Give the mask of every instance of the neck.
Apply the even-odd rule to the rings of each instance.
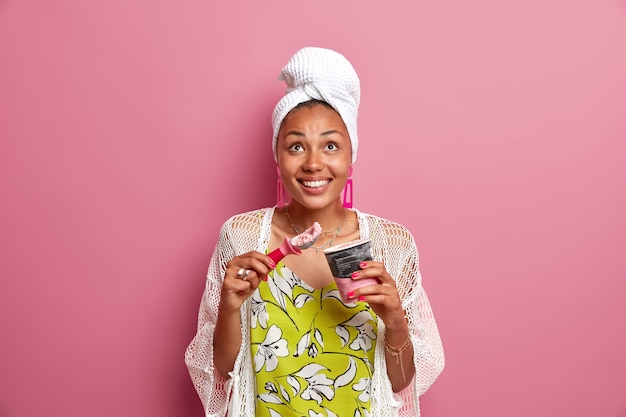
[[[311,210],[301,206],[292,204],[285,207],[285,215],[296,233],[300,233],[317,221],[321,226],[324,234],[331,234],[338,233],[337,229],[341,229],[347,217],[347,209],[342,206],[341,203],[318,210]]]

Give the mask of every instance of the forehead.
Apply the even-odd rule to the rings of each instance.
[[[294,131],[306,134],[311,134],[324,132],[334,130],[348,137],[347,129],[340,115],[332,108],[322,105],[311,106],[295,108],[287,114],[282,123],[281,128],[279,133],[279,137],[284,136]]]

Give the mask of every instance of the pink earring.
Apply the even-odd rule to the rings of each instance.
[[[280,170],[277,166],[277,172],[278,176],[277,181],[277,207],[281,208],[285,206],[285,194],[284,185],[281,178],[280,174]]]
[[[352,165],[349,170],[349,176],[343,191],[343,207],[351,209],[353,206],[353,181],[351,178],[353,171]]]

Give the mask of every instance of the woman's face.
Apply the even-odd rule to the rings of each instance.
[[[277,137],[277,154],[278,164],[283,182],[292,199],[311,209],[320,209],[337,202],[347,180],[351,163],[351,144],[345,124],[337,112],[323,104],[293,109],[284,119]]]

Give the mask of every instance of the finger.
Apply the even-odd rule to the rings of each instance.
[[[258,252],[250,252],[237,258],[233,259],[232,264],[237,266],[233,268],[238,272],[240,268],[243,268],[256,271],[257,275],[262,276],[267,275],[271,269],[275,267],[273,260],[269,257],[262,254]]]
[[[245,282],[248,286],[248,290],[254,291],[259,285],[262,279],[261,276],[255,270],[251,269],[246,269],[244,273],[241,277],[240,279]]]
[[[251,260],[251,261],[248,267],[254,273],[254,277],[256,281],[266,280],[269,272],[271,271],[272,267],[267,265],[265,258],[255,258]],[[268,259],[271,261],[271,258]]]
[[[395,317],[405,316],[404,315],[401,301],[397,294],[392,294],[384,292],[379,292],[375,293],[369,293],[361,295],[360,298],[370,304],[370,305],[378,315],[384,316],[385,320],[390,317],[390,314]]]
[[[230,281],[233,282],[233,286],[239,290],[243,288],[253,290],[257,288],[261,280],[266,280],[266,274],[262,272],[267,271],[267,267],[259,261],[247,259],[247,266],[240,267],[233,273],[234,267],[229,274],[231,277]],[[247,285],[242,285],[243,282]]]
[[[254,268],[257,272],[261,273],[263,269],[268,271],[272,269],[276,266],[273,260],[268,256],[257,251],[253,251],[243,255],[251,263],[247,263],[251,269],[254,265],[258,265],[259,267]],[[260,266],[261,265],[262,263],[263,267]]]
[[[362,270],[366,271],[366,276],[377,277],[381,283],[381,284],[389,286],[396,287],[396,283],[394,279],[390,276],[382,262],[369,261],[363,264]]]
[[[368,296],[379,295],[385,297],[390,297],[399,298],[398,292],[394,287],[388,286],[381,284],[375,285],[369,285],[358,288],[354,291],[356,296]]]
[[[244,281],[244,275],[237,275],[241,270],[244,274],[248,270],[244,268],[240,268],[239,270],[227,272],[223,285],[224,289],[233,292],[241,293],[241,292],[249,290],[250,284],[247,279],[251,275],[248,271],[248,275]]]
[[[238,278],[244,281],[248,281],[248,277],[251,272],[251,270],[246,268],[240,268],[236,274]]]
[[[395,288],[396,286],[395,280],[390,276],[384,268],[372,266],[362,270],[356,271],[351,275],[352,279],[359,280],[357,279],[375,278],[378,283],[386,286]]]

